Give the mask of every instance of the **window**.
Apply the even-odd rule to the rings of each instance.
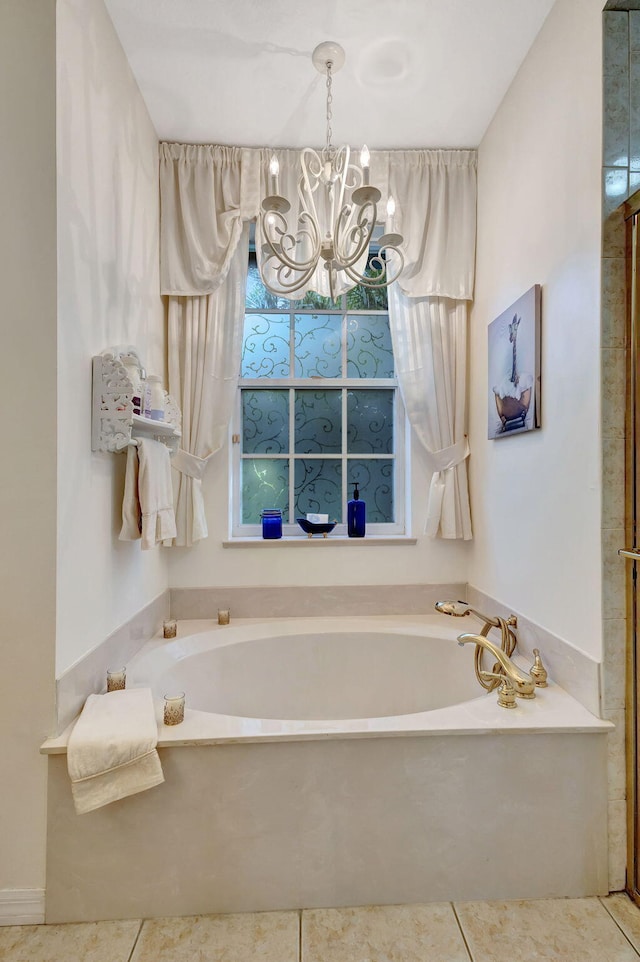
[[[259,536],[262,509],[282,509],[284,534],[301,534],[296,518],[319,512],[338,522],[335,534],[346,533],[346,506],[356,482],[367,507],[367,532],[371,534],[404,534],[404,412],[397,387],[388,318],[386,292],[358,286],[335,303],[311,291],[299,302],[272,295],[262,284],[253,250],[249,260],[241,366],[233,448],[233,535]]]

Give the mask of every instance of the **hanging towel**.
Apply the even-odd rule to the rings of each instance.
[[[141,511],[138,490],[139,464],[137,448],[135,444],[130,444],[127,448],[124,492],[122,510],[122,527],[119,536],[119,540],[132,541],[141,539]]]
[[[166,445],[158,441],[147,439],[139,439],[138,444],[139,471],[138,476],[138,492],[141,514],[142,549],[154,548],[159,542],[169,546],[176,535],[176,526],[173,502],[170,453]]]
[[[157,726],[151,690],[146,688],[114,691],[106,694],[89,696],[69,738],[67,762],[76,813],[83,814],[128,796],[151,788],[163,782],[164,777],[157,749]]]
[[[176,526],[173,502],[170,453],[166,445],[154,440],[140,439],[138,443],[139,472],[138,481],[138,490],[142,521],[142,549],[150,549],[160,542],[169,546],[176,535]]]

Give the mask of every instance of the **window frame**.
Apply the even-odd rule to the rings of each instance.
[[[407,418],[396,374],[393,378],[316,377],[260,378],[247,378],[239,377],[233,416],[230,426],[230,522],[231,538],[261,539],[262,527],[260,523],[249,524],[241,522],[242,403],[242,390],[286,390],[290,391],[289,412],[289,452],[282,455],[247,454],[247,458],[287,460],[292,468],[297,460],[340,460],[343,466],[343,499],[346,491],[346,502],[352,497],[349,482],[344,482],[344,466],[350,460],[393,460],[394,522],[367,522],[366,534],[377,537],[407,535],[410,467]],[[342,438],[346,439],[347,395],[350,390],[373,390],[378,389],[393,391],[393,453],[376,454],[348,454],[345,443],[341,455],[296,453],[294,428],[295,406],[293,402],[296,390],[339,390],[343,393],[342,404]],[[347,372],[347,339],[344,335],[348,317],[389,313],[378,309],[349,310],[344,293],[339,307],[305,307],[290,299],[288,309],[245,308],[245,315],[275,314],[288,315],[290,335],[295,331],[295,316],[331,314],[341,317],[342,370]],[[294,518],[283,524],[283,537],[300,536],[301,530]],[[346,505],[343,501],[345,521],[339,522],[333,530],[333,535],[347,537]],[[291,335],[289,346],[290,371],[294,371],[294,339]]]

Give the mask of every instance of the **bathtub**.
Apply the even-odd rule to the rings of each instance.
[[[595,717],[553,682],[532,700],[519,700],[515,711],[498,707],[495,693],[484,693],[475,679],[472,646],[458,647],[459,622],[437,615],[243,620],[222,627],[210,622],[180,622],[176,640],[152,639],[127,666],[127,685],[152,688],[158,714],[160,752],[166,784],[80,818],[74,815],[64,761],[53,747],[50,756],[50,807],[47,896],[47,921],[62,921],[442,900],[569,897],[603,894],[607,891],[607,833],[606,736],[612,725]],[[163,694],[186,692],[186,721],[172,728],[161,725]]]

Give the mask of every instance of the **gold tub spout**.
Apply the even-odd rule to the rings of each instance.
[[[531,676],[527,673],[520,671],[505,652],[482,635],[467,633],[458,636],[458,645],[472,643],[486,650],[492,654],[501,667],[504,674],[509,680],[517,695],[522,698],[535,698],[535,683]]]

